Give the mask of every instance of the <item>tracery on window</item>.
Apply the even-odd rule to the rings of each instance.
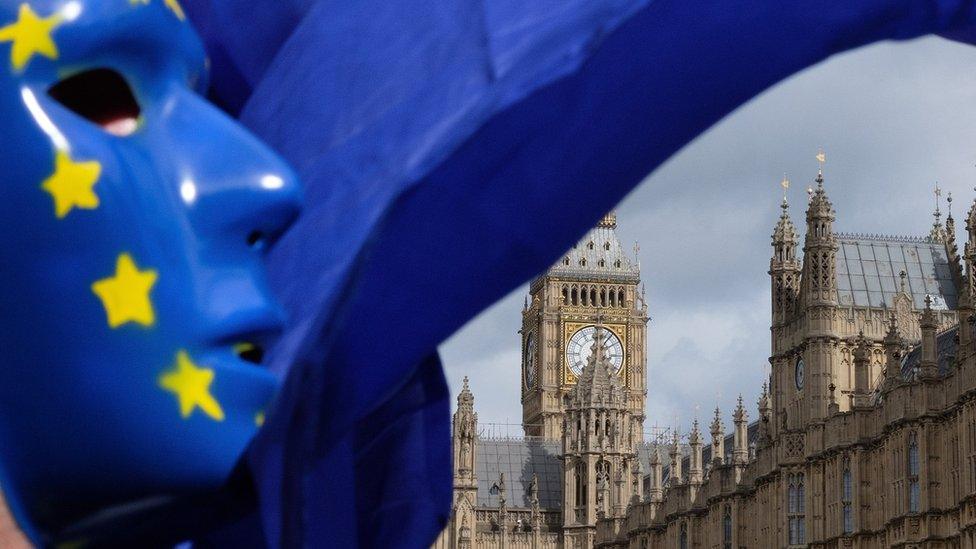
[[[854,529],[853,520],[853,509],[852,505],[853,495],[852,477],[849,459],[845,459],[843,463],[842,482],[842,496],[841,500],[842,506],[842,516],[843,532],[846,534],[852,533]]]
[[[908,511],[911,513],[918,513],[920,505],[919,464],[917,433],[913,431],[909,433],[908,446],[907,474],[908,480]]]

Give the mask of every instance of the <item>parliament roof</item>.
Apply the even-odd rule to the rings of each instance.
[[[957,353],[958,343],[956,339],[958,332],[958,326],[955,326],[937,335],[936,340],[936,348],[938,368],[939,375],[946,375],[950,369]],[[902,362],[902,375],[903,379],[910,380],[914,378],[921,364],[921,345],[915,345],[906,355]]]
[[[839,246],[836,263],[838,290],[838,301],[841,306],[874,307],[893,307],[894,296],[900,291],[903,271],[906,291],[912,298],[916,310],[924,309],[925,295],[931,295],[933,302],[932,309],[952,309],[956,307],[958,292],[953,282],[944,244],[926,237],[898,237],[841,233],[836,236]]]
[[[534,473],[538,480],[538,496],[541,509],[560,509],[562,502],[562,462],[559,458],[562,452],[561,442],[527,438],[484,439],[478,438],[476,442],[476,456],[475,471],[478,481],[478,507],[498,508],[499,504],[499,493],[497,487],[501,472],[505,474],[506,501],[509,507],[530,507],[529,496],[529,487]]]

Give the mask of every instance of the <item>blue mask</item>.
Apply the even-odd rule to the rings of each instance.
[[[261,352],[282,328],[282,313],[269,294],[263,274],[262,251],[297,215],[300,191],[290,169],[246,131],[199,96],[206,84],[205,53],[176,0],[0,0],[0,166],[2,170],[0,305],[4,320],[0,334],[0,484],[19,525],[37,542],[96,512],[159,496],[180,497],[224,484],[259,425],[279,386],[275,377],[260,365]]]

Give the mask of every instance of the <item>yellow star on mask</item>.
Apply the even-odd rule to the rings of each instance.
[[[57,151],[55,158],[54,173],[41,184],[42,189],[49,193],[54,201],[56,218],[62,219],[75,207],[83,209],[95,209],[99,204],[99,199],[93,188],[99,178],[101,171],[101,164],[96,161],[74,162],[65,151]]]
[[[147,326],[152,326],[155,320],[153,306],[149,295],[159,275],[153,270],[140,271],[128,253],[123,253],[118,256],[115,275],[99,280],[92,284],[91,289],[101,300],[105,309],[109,326],[115,328],[129,322],[133,322]]]
[[[223,421],[224,413],[219,403],[210,392],[210,386],[215,378],[214,370],[200,367],[193,363],[186,351],[181,350],[177,353],[176,364],[173,369],[162,374],[158,381],[161,388],[174,394],[178,399],[181,417],[186,420],[196,408],[200,408],[207,416],[216,421]]]
[[[52,32],[62,21],[62,16],[57,13],[45,18],[39,17],[27,3],[22,3],[19,9],[17,21],[0,28],[0,42],[12,42],[11,57],[11,62],[15,70],[21,71],[35,54],[41,55],[50,59],[57,59],[58,53],[56,45],[51,36]]]

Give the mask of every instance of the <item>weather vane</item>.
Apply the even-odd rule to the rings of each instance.
[[[783,201],[786,202],[787,200],[787,192],[789,188],[790,184],[790,180],[788,178],[786,173],[784,171],[782,182],[781,180],[780,184],[783,190]]]
[[[826,159],[824,149],[820,148],[816,157],[819,164],[819,174],[823,174],[823,169]]]

